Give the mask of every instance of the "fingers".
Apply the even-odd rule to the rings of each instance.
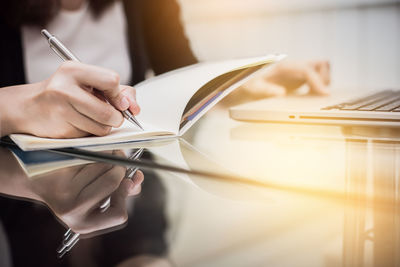
[[[80,88],[71,88],[72,92],[71,91],[72,96],[71,96],[69,101],[72,106],[80,113],[93,120],[99,123],[107,126],[118,127],[123,123],[123,117],[121,113],[109,104],[103,101],[94,95]]]
[[[78,197],[78,202],[83,204],[81,204],[83,208],[92,209],[96,209],[101,201],[112,194],[119,186],[122,179],[124,178],[126,169],[123,167],[117,166],[113,166],[112,168],[93,181],[92,183],[83,189]]]
[[[72,76],[81,86],[87,86],[95,88],[103,92],[108,97],[113,99],[117,97],[119,93],[119,84],[120,80],[119,75],[115,72],[107,69],[92,65],[84,64],[79,62],[67,61],[62,64],[60,68],[61,71]]]
[[[117,206],[121,206],[118,204],[123,204],[121,203],[126,201],[125,200],[134,189],[135,185],[130,179],[123,179],[120,184],[118,188],[111,196],[111,200],[110,207]]]
[[[109,134],[113,128],[110,126],[99,123],[75,110],[75,112],[72,112],[70,115],[67,119],[72,125],[82,131],[98,136],[103,136]]]
[[[286,95],[286,91],[285,87],[279,85],[274,83],[269,82],[265,82],[265,92],[268,97],[273,97],[282,96]]]
[[[106,212],[102,213],[93,214],[92,219],[102,223],[100,224],[105,228],[112,227],[124,223],[128,218],[126,206],[126,200],[128,196],[139,194],[141,189],[141,183],[143,182],[144,176],[141,171],[137,171],[137,172],[132,180],[128,179],[123,179],[120,184],[118,188],[112,193],[111,198],[110,206]]]
[[[94,201],[90,201],[91,204],[95,202],[94,206],[89,208],[89,205],[84,205],[89,211],[84,221],[74,227],[74,230],[82,234],[88,233],[109,228],[120,225],[126,222],[128,218],[128,214],[126,204],[126,200],[128,196],[139,194],[141,189],[141,183],[143,182],[144,176],[141,171],[137,171],[133,179],[122,179],[118,186],[112,194],[111,192],[110,203],[109,208],[104,211],[100,211],[98,203]],[[95,198],[100,199],[100,196]],[[100,200],[101,202],[104,198]],[[122,170],[123,168],[119,168]]]
[[[311,68],[308,68],[306,71],[305,76],[306,82],[308,85],[310,89],[310,93],[312,93],[320,95],[328,95],[329,93],[329,91],[327,89],[322,77],[321,77],[317,71]]]
[[[103,92],[107,100],[117,109],[121,111],[127,110],[129,108],[135,109],[135,95],[132,95],[132,89],[126,90],[126,92],[122,93],[123,89],[120,88],[120,78],[118,74],[114,71],[99,67],[91,65],[84,64],[79,62],[65,62],[62,66],[62,71],[66,72],[72,75],[81,86],[87,86],[95,88],[98,90]]]
[[[265,97],[280,96],[284,96],[286,93],[286,88],[275,83],[269,82],[268,80],[261,76],[254,78],[246,83],[244,86],[249,93],[256,97]]]
[[[119,185],[119,186],[111,195],[109,208],[103,212],[99,211],[98,207],[93,209],[92,210],[87,218],[84,223],[80,225],[80,229],[76,230],[83,234],[109,228],[120,225],[126,222],[128,215],[126,205],[126,199],[131,191],[133,190],[134,184],[131,180],[127,179],[123,179]]]
[[[140,194],[141,190],[141,184],[143,183],[144,179],[144,174],[139,169],[135,174],[131,180],[129,179],[125,179],[129,181],[133,184],[130,188],[129,191],[129,196],[132,196]]]
[[[328,61],[325,61],[321,60],[319,61],[315,61],[310,63],[310,64],[314,70],[318,73],[325,85],[329,85],[330,83],[330,65]]]
[[[71,191],[76,193],[77,196],[88,186],[99,177],[108,171],[112,168],[112,165],[104,163],[92,163],[86,165],[81,169],[79,171],[73,178],[72,181],[72,186]]]
[[[78,128],[70,123],[65,123],[68,125],[59,128],[57,129],[53,129],[53,131],[51,137],[52,138],[62,138],[60,139],[67,138],[77,138],[81,137],[88,136],[88,133],[85,131]],[[43,134],[42,136],[47,136]]]
[[[306,83],[310,89],[310,93],[325,95],[329,93],[326,87],[330,82],[330,67],[328,61],[314,61],[312,62],[283,62],[279,64],[274,68],[265,73],[264,80],[259,78],[253,79],[249,87],[251,92],[256,95],[263,96],[281,96],[286,94],[286,92],[290,92],[299,88]]]

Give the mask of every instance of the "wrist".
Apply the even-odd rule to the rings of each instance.
[[[15,101],[14,100],[11,96],[11,95],[10,91],[14,88],[12,87],[8,87],[4,88],[1,88],[0,91],[0,137],[5,136],[15,132],[17,132],[17,124],[18,124],[13,118],[11,106],[11,102]]]
[[[34,94],[35,90],[38,86],[38,84],[28,84],[26,85],[22,85],[0,88],[0,136],[5,136],[14,133],[26,133],[28,125],[26,124],[27,120],[26,118],[29,114],[24,110],[30,105],[28,100],[32,98],[32,94]]]

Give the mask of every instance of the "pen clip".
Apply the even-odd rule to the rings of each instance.
[[[60,246],[57,250],[58,257],[61,258],[69,251],[70,251],[75,244],[79,241],[79,238],[80,234],[78,233],[74,233],[71,229],[67,229],[69,230],[64,234],[64,236],[63,240]]]
[[[134,175],[137,171],[140,168],[136,167],[128,167],[126,171],[125,178],[130,179],[132,179]],[[134,160],[139,159],[142,155],[144,151],[144,148],[141,148],[137,150],[128,158]]]

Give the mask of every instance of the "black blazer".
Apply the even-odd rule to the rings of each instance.
[[[151,69],[158,74],[180,67],[196,63],[197,61],[191,50],[188,39],[186,37],[180,19],[180,8],[175,0],[123,0],[127,20],[129,45],[132,67],[132,85],[144,80],[146,70]],[[26,83],[24,69],[23,50],[20,29],[9,26],[4,19],[0,17],[0,87],[22,84]]]

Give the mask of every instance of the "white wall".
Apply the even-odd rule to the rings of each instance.
[[[209,60],[265,54],[278,52],[288,54],[290,59],[329,59],[332,65],[332,73],[333,87],[341,88],[346,87],[355,87],[363,89],[387,87],[400,88],[400,0],[385,1],[373,0],[279,0],[180,0],[183,10],[183,19],[194,50],[200,60]]]

